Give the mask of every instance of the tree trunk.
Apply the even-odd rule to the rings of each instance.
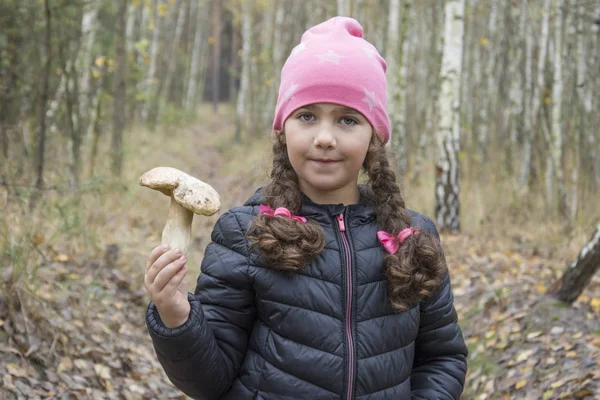
[[[522,158],[521,173],[520,177],[521,181],[520,183],[523,188],[528,187],[531,170],[531,154],[532,144],[535,138],[535,131],[539,128],[538,121],[538,115],[540,104],[541,91],[544,87],[544,76],[548,44],[549,28],[550,0],[544,0],[542,28],[540,43],[540,48],[538,60],[537,79],[537,83],[533,90],[532,105],[530,116],[530,132],[525,134],[524,153]]]
[[[272,124],[272,119],[274,115],[277,98],[278,86],[280,79],[281,70],[284,60],[284,39],[283,35],[275,35],[273,42],[272,62],[274,69],[274,75],[273,84],[269,89],[269,95],[266,106],[270,116],[270,121]],[[281,32],[284,28],[285,19],[284,21],[285,13],[284,0],[279,0],[278,3],[275,15],[275,28],[276,32]]]
[[[562,24],[563,8],[564,4],[563,0],[555,0],[556,21],[555,32],[554,70],[552,96],[552,108],[551,153],[552,167],[558,191],[558,210],[560,215],[566,218],[568,215],[567,198],[562,159],[563,161],[563,142],[561,120],[562,122],[562,94],[563,90],[562,67]]]
[[[46,132],[46,110],[49,94],[49,82],[52,66],[51,64],[52,60],[51,41],[52,33],[51,24],[52,20],[49,2],[45,0],[44,4],[45,8],[45,21],[46,29],[44,41],[45,64],[43,69],[42,76],[40,102],[38,112],[38,128],[36,134],[35,159],[35,174],[36,172],[35,186],[36,190],[32,192],[29,205],[31,211],[35,208],[37,201],[41,194],[44,184],[44,168]]]
[[[443,28],[440,32],[439,14],[440,14],[438,7],[430,7],[431,17],[431,30],[429,40],[430,49],[434,55],[433,60],[429,61],[428,76],[431,76],[428,80],[428,91],[430,100],[425,113],[426,117],[425,126],[425,131],[419,137],[416,159],[412,181],[417,182],[419,181],[423,163],[427,153],[426,150],[429,139],[436,136],[436,122],[438,117],[439,101],[439,87],[438,83],[440,75],[443,41]]]
[[[205,27],[207,24],[207,14],[206,5],[204,2],[200,3],[193,1],[192,3],[196,9],[196,23],[190,69],[189,81],[187,87],[187,91],[185,107],[188,112],[194,110],[197,104],[198,94],[202,90],[197,86],[200,81],[199,73],[203,56],[206,52],[205,39]]]
[[[101,1],[95,2],[84,12],[81,25],[81,33],[84,43],[82,51],[80,54],[78,65],[81,72],[80,76],[79,89],[80,98],[79,103],[79,112],[82,127],[86,126],[86,122],[89,122],[89,115],[91,111],[89,106],[91,95],[90,91],[91,83],[91,72],[93,53],[93,49],[98,25],[97,20],[97,16]]]
[[[212,22],[213,26],[213,36],[214,40],[213,47],[212,86],[212,98],[213,110],[216,114],[218,111],[218,105],[220,98],[220,76],[221,54],[221,21],[222,5],[220,0],[213,0],[213,15],[212,13],[213,20]]]
[[[412,10],[412,0],[405,0],[402,18],[402,32],[399,71],[399,97],[398,118],[396,122],[397,140],[397,165],[399,176],[404,177],[408,169],[407,133],[406,124],[408,98],[407,93],[408,84],[407,79],[407,75],[408,63],[406,57],[408,51],[411,38],[408,33],[411,26],[410,21],[415,19],[410,17]]]
[[[390,120],[391,126],[394,127],[398,117],[398,112],[396,107],[399,99],[399,87],[398,83],[399,77],[398,69],[399,53],[399,34],[400,0],[391,0],[389,3],[387,41],[385,53],[385,58],[387,65],[386,73],[388,78],[387,80],[388,94],[387,110]],[[396,142],[396,137],[391,137],[390,144]],[[392,146],[396,150],[396,146]]]
[[[103,104],[102,97],[104,90],[104,83],[108,74],[108,63],[105,61],[102,66],[98,80],[98,86],[94,97],[92,101],[92,105],[91,124],[89,125],[87,134],[91,139],[88,163],[89,176],[94,178],[95,172],[95,163],[97,156],[99,140],[101,132],[100,128],[102,117]]]
[[[153,15],[154,15],[154,26],[152,38],[152,42],[150,52],[150,64],[144,82],[142,91],[145,95],[144,101],[144,105],[142,109],[142,118],[146,121],[148,120],[152,98],[151,99],[151,94],[154,90],[153,89],[156,85],[157,68],[159,55],[161,33],[164,23],[164,17],[160,15],[159,11],[161,4],[163,4],[164,0],[157,0]]]
[[[485,46],[487,58],[487,63],[484,71],[484,76],[482,80],[484,86],[483,91],[483,96],[479,99],[480,105],[480,110],[478,132],[478,149],[477,153],[480,162],[485,162],[487,157],[487,149],[490,132],[490,126],[489,115],[492,108],[492,103],[491,99],[496,92],[494,86],[494,68],[496,61],[496,47],[499,45],[496,37],[496,26],[498,11],[498,0],[492,0],[490,13],[488,23],[488,33]]]
[[[152,97],[148,121],[149,125],[154,128],[159,120],[160,116],[160,107],[161,103],[168,95],[172,77],[176,67],[177,56],[177,52],[184,24],[187,7],[183,5],[183,1],[179,0],[172,9],[172,14],[173,23],[168,25],[174,26],[174,33],[172,38],[167,46],[165,53],[165,57],[167,66],[163,77],[158,80],[156,90]]]
[[[593,276],[600,266],[600,224],[598,224],[596,230],[591,239],[584,247],[579,254],[578,257],[568,268],[557,283],[558,289],[553,293],[555,297],[564,302],[570,304],[574,302],[584,290],[591,281]]]
[[[250,2],[250,0],[243,0],[242,7],[242,63],[242,67],[240,87],[237,101],[236,116],[236,129],[235,133],[236,141],[240,143],[243,134],[247,127],[246,123],[247,111],[247,95],[250,76],[249,77],[251,58],[251,22],[252,12]]]
[[[439,101],[440,112],[437,136],[436,172],[436,208],[435,212],[437,225],[440,230],[445,231],[458,232],[460,228],[459,207],[459,162],[458,155],[460,148],[460,126],[459,122],[460,100],[460,79],[462,64],[463,32],[464,26],[464,0],[447,0],[445,8],[445,21],[443,53],[441,73],[441,91]]]
[[[112,155],[112,172],[114,176],[120,177],[122,173],[123,155],[123,133],[126,121],[126,65],[127,61],[126,44],[126,37],[127,6],[128,0],[119,0],[119,11],[117,15],[115,43],[116,43],[116,69],[114,79],[114,89],[113,128],[111,151]]]
[[[349,16],[349,12],[348,1],[350,0],[337,0],[337,15],[342,16]]]

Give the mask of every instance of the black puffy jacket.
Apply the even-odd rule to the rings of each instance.
[[[153,303],[149,304],[146,321],[158,359],[172,383],[193,399],[265,399],[362,399],[458,399],[462,392],[467,368],[466,361],[467,350],[459,327],[448,275],[433,296],[405,312],[394,312],[387,295],[387,282],[382,266],[384,251],[376,236],[378,228],[373,207],[367,201],[372,194],[368,186],[360,185],[361,203],[347,206],[314,204],[305,196],[299,214],[320,223],[326,234],[326,246],[320,256],[300,273],[274,271],[261,266],[258,254],[250,252],[245,233],[253,217],[258,213],[263,191],[259,189],[242,207],[236,207],[221,215],[215,226],[203,260],[195,294],[189,294],[191,316],[183,326],[173,329],[164,327]],[[433,221],[412,210],[413,224],[439,237]]]

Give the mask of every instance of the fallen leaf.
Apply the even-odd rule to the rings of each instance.
[[[526,386],[527,382],[527,380],[521,380],[517,382],[515,386],[515,389],[519,390]]]
[[[59,373],[71,370],[73,368],[73,364],[72,360],[68,357],[63,357],[59,363],[58,367],[57,368],[57,373]]]
[[[552,389],[556,389],[562,386],[565,382],[563,380],[559,380],[559,381],[554,382],[550,385]]]
[[[533,350],[529,349],[531,350],[526,350],[522,352],[520,352],[516,359],[516,363],[520,363],[526,360],[533,354]]]
[[[541,335],[544,332],[538,331],[534,332],[532,332],[527,335],[527,339],[532,339],[537,337]]]
[[[62,263],[69,261],[69,256],[65,254],[59,254],[54,257],[54,261],[60,262],[64,262]]]
[[[94,369],[97,375],[102,378],[108,380],[112,379],[111,378],[110,368],[108,366],[101,364],[94,364]]]
[[[6,369],[9,374],[18,377],[26,377],[27,373],[25,369],[15,364],[11,363],[6,365]]]

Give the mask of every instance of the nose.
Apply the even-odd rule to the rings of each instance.
[[[336,140],[332,132],[332,128],[327,124],[321,124],[316,133],[314,139],[314,146],[321,148],[335,148],[336,144]]]

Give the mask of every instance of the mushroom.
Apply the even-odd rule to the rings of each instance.
[[[139,184],[159,191],[171,198],[170,207],[166,224],[162,233],[162,244],[167,244],[173,248],[179,248],[185,256],[187,252],[191,237],[191,227],[194,214],[209,216],[219,211],[220,207],[220,201],[219,194],[209,185],[179,170],[169,167],[156,167],[143,174],[139,180]]]

